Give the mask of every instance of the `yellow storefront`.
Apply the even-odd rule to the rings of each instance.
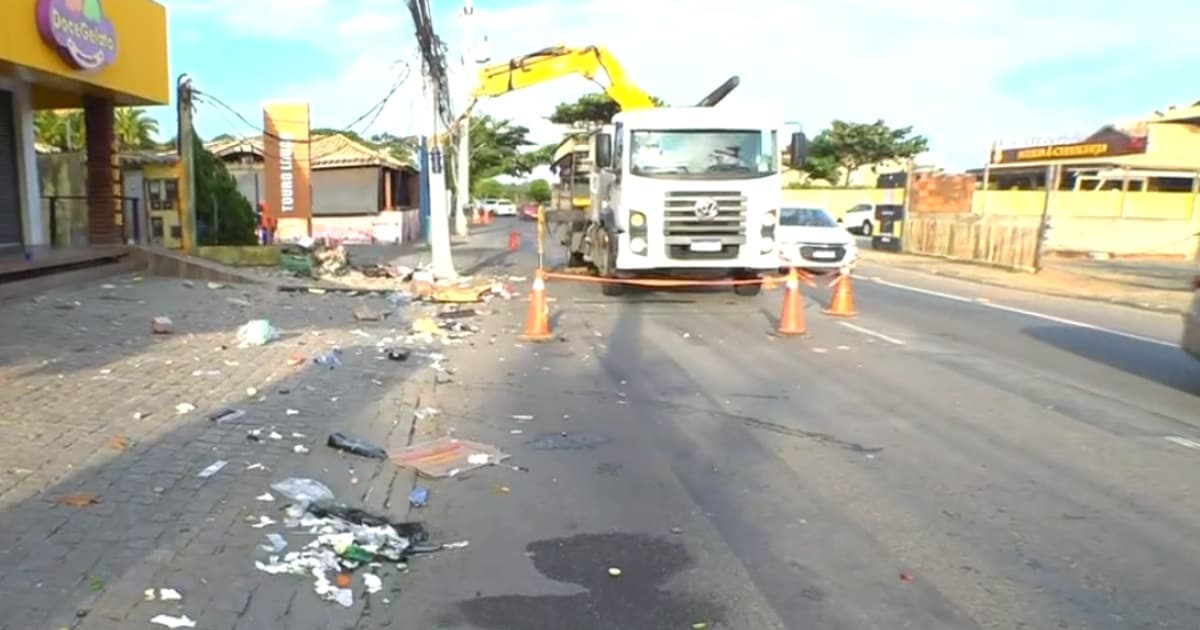
[[[49,242],[49,220],[41,205],[34,138],[34,111],[42,109],[83,108],[86,128],[88,217],[90,242],[99,245],[125,242],[120,204],[119,169],[114,152],[113,107],[163,105],[170,101],[166,12],[163,6],[151,0],[1,0],[0,5],[0,252],[14,248],[44,245]]]

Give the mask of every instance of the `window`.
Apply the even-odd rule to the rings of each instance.
[[[814,208],[785,208],[781,210],[780,219],[780,226],[787,226],[830,227],[836,227],[836,222],[825,210]]]
[[[624,125],[619,123],[615,125],[615,129],[613,134],[612,167],[615,172],[615,176],[619,180],[623,169],[624,135]]]
[[[760,130],[691,129],[687,130],[634,130],[631,134],[630,172],[634,175],[663,178],[747,179],[763,177],[778,173],[779,152],[777,146],[777,135],[776,131]]]

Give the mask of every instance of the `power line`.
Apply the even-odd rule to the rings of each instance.
[[[386,95],[367,110],[354,119],[350,124],[337,131],[345,133],[360,134],[353,128],[369,117],[371,121],[365,129],[369,129],[399,90],[407,81],[411,73],[411,66],[406,62],[401,60],[396,62],[393,67],[400,65],[400,71]],[[239,112],[214,95],[202,91],[198,89],[193,90],[196,101],[215,106],[232,114],[245,125],[261,134],[264,138],[268,137],[277,140],[282,140],[279,136],[268,131],[257,124],[252,122]],[[309,140],[301,141],[292,140],[292,142],[312,144],[313,140],[310,136]]]

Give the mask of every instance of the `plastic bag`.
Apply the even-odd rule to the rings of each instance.
[[[271,488],[292,501],[305,505],[322,502],[331,501],[335,498],[333,492],[321,482],[307,478],[289,478],[271,485]]]
[[[388,455],[385,450],[377,446],[340,432],[335,432],[328,437],[327,446],[361,456],[370,458],[381,459],[386,459]]]
[[[269,321],[260,319],[258,320],[252,320],[241,326],[237,331],[236,338],[240,347],[259,346],[263,346],[277,338],[278,334]]]

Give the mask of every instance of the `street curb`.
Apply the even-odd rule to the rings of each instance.
[[[948,278],[988,286],[1013,290],[1036,295],[1085,301],[1126,307],[1153,313],[1182,315],[1186,313],[1185,309],[1173,307],[1160,307],[1150,306],[1129,300],[1100,298],[1084,294],[1074,294],[1019,286],[963,275],[934,270],[930,270],[903,264],[896,264],[886,260],[868,258],[864,261],[929,276]],[[946,261],[952,264],[971,264],[951,261]]]

